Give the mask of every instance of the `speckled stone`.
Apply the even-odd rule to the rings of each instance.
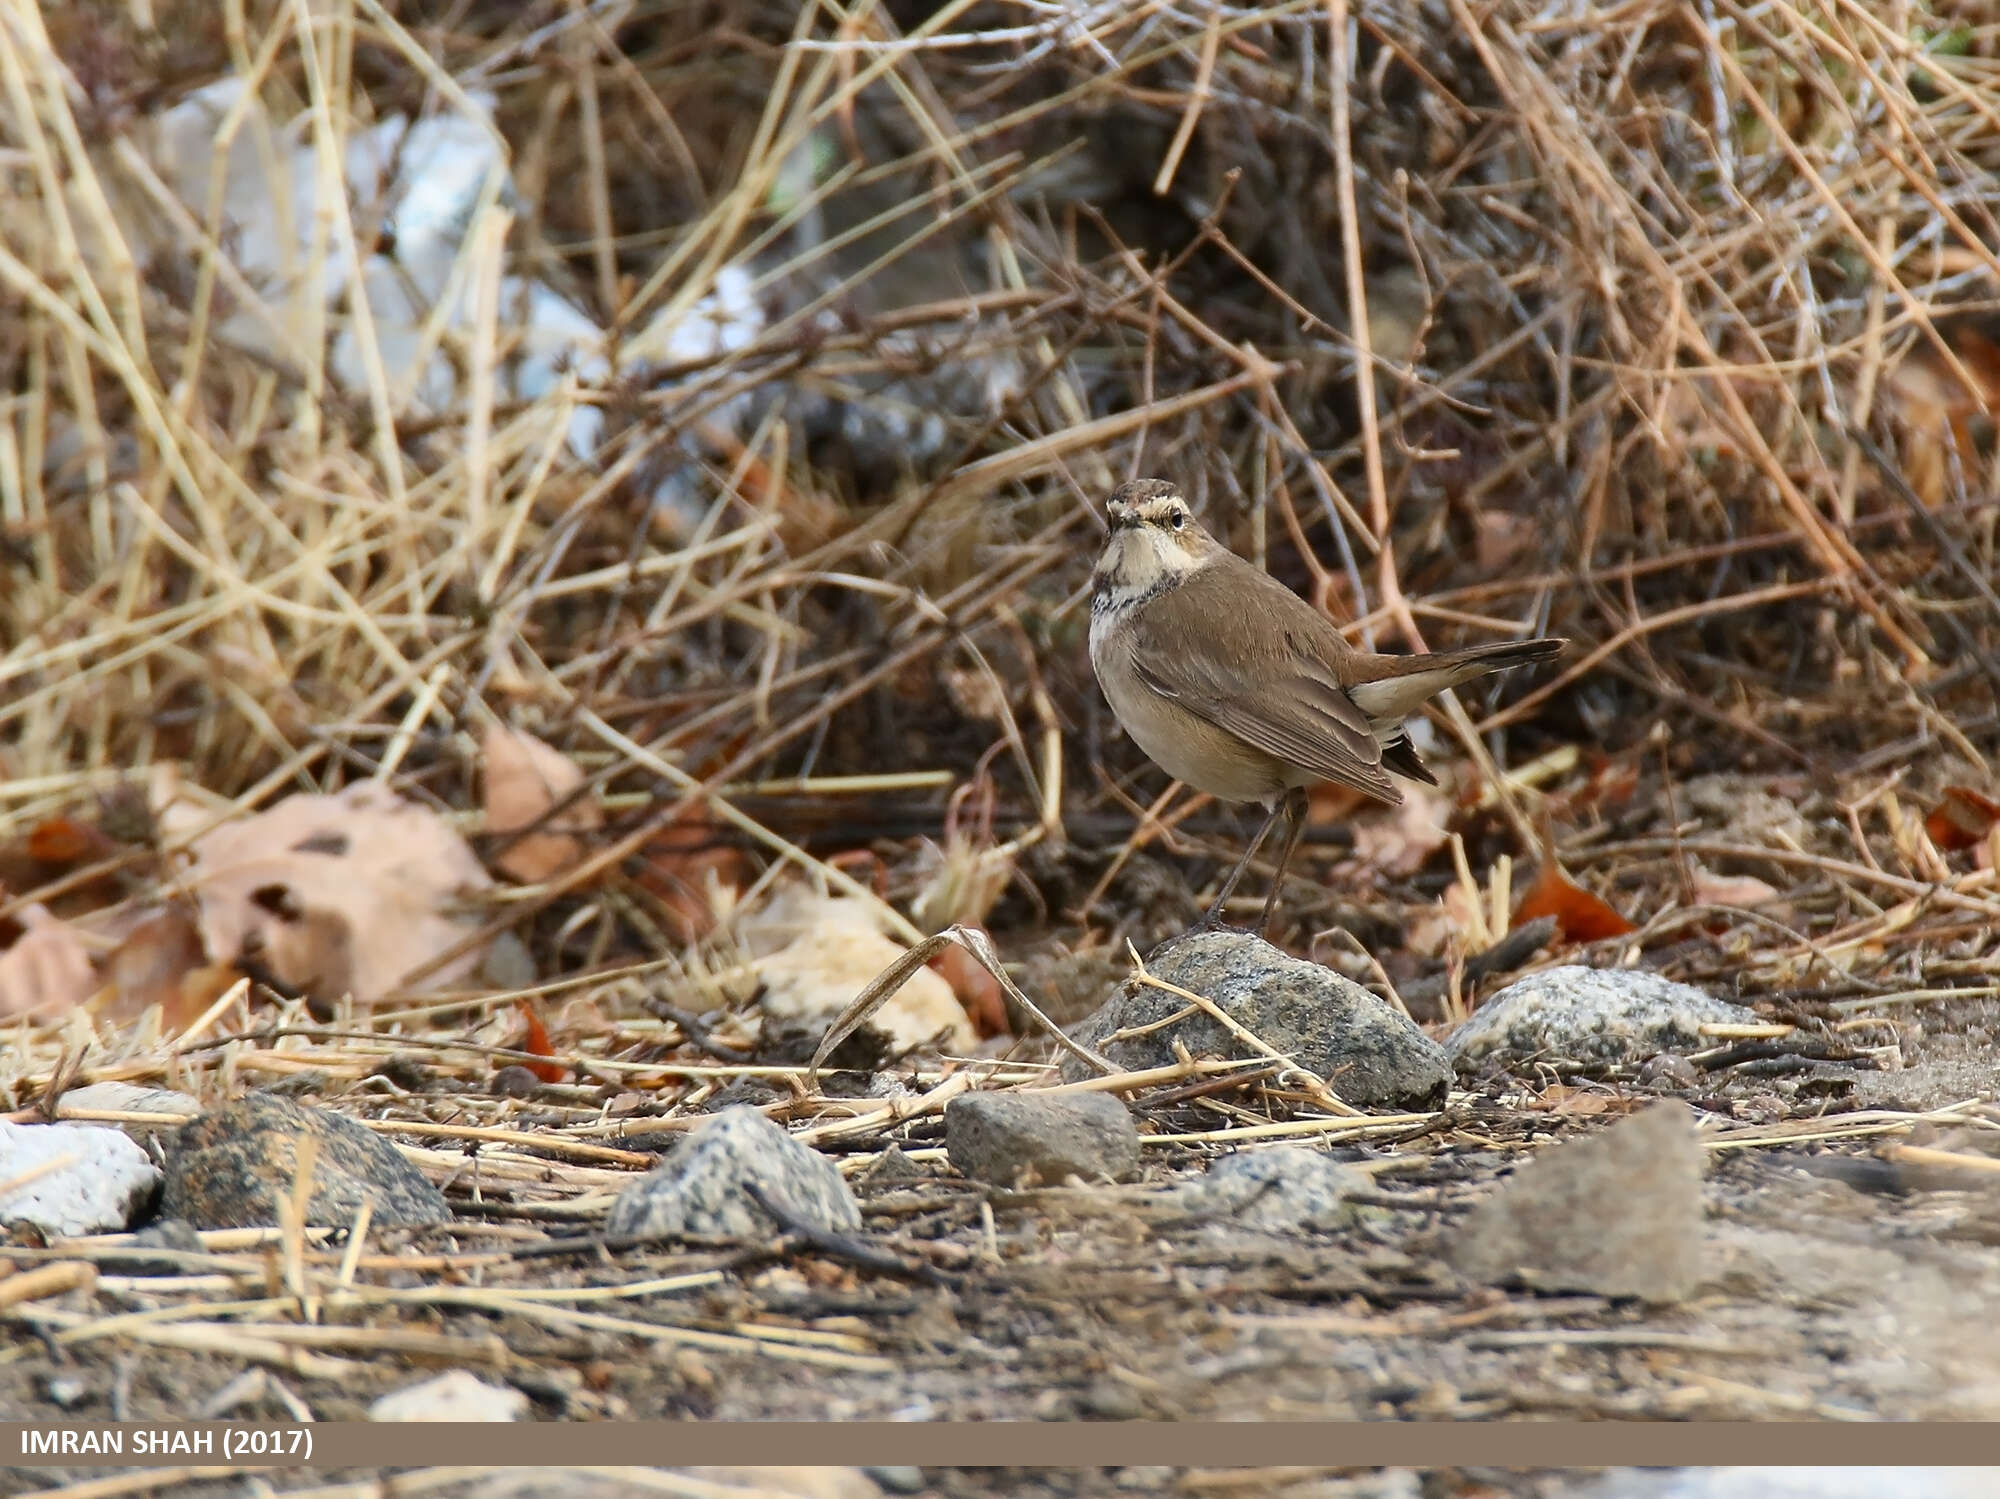
[[[1139,1174],[1140,1142],[1128,1108],[1117,1099],[1102,1093],[1045,1095],[1030,1091],[1018,1093],[969,1093],[952,1100],[945,1111],[947,1152],[952,1166],[971,1179],[1005,1187],[1015,1187],[1030,1179],[1054,1186],[1073,1176],[1086,1180],[1127,1180]]]
[[[1574,1291],[1668,1303],[1685,1299],[1698,1286],[1702,1271],[1705,1153],[1697,1138],[1692,1111],[1680,1100],[1665,1100],[1588,1137],[1540,1149],[1466,1216],[1453,1238],[1449,1256],[1454,1267],[1469,1278],[1493,1283],[1518,1279],[1538,1291]]]
[[[624,1189],[610,1210],[605,1229],[609,1238],[660,1238],[684,1235],[746,1239],[766,1238],[780,1227],[744,1190],[747,1183],[804,1220],[830,1230],[852,1230],[861,1224],[859,1205],[831,1162],[750,1107],[732,1107],[716,1115],[686,1135],[659,1166]]]
[[[346,1227],[366,1196],[374,1198],[373,1223],[379,1226],[419,1226],[449,1221],[452,1213],[443,1195],[383,1137],[338,1114],[265,1094],[251,1094],[186,1125],[170,1139],[163,1211],[167,1216],[183,1218],[199,1228],[269,1226],[278,1223],[277,1203],[294,1188],[299,1141],[309,1133],[318,1143],[306,1216],[309,1225]]]
[[[1232,1227],[1267,1231],[1330,1230],[1351,1226],[1358,1216],[1349,1196],[1372,1188],[1369,1174],[1334,1161],[1321,1153],[1295,1146],[1276,1146],[1235,1152],[1214,1161],[1204,1175],[1181,1183],[1173,1195],[1174,1209]]]
[[[1336,1095],[1355,1106],[1424,1109],[1443,1104],[1453,1075],[1443,1050],[1404,1014],[1331,969],[1291,957],[1254,935],[1229,931],[1199,931],[1168,941],[1145,959],[1152,975],[1204,996],[1251,1034],[1328,1081]],[[1150,1026],[1186,1008],[1186,1001],[1155,987],[1128,982],[1071,1034],[1122,1068],[1137,1070],[1174,1064],[1176,1039],[1195,1057],[1251,1058],[1260,1055],[1203,1011],[1144,1034],[1111,1043],[1105,1039],[1122,1029]],[[1065,1076],[1076,1081],[1092,1074],[1073,1056],[1063,1063]]]
[[[1578,1060],[1606,1063],[1638,1061],[1663,1052],[1700,1045],[1700,1025],[1756,1023],[1758,1017],[1748,1009],[1710,997],[1705,991],[1643,970],[1564,965],[1533,974],[1496,993],[1447,1039],[1446,1050],[1460,1069],[1539,1058]]]

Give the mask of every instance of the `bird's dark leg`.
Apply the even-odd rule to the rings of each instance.
[[[1221,889],[1199,924],[1196,930],[1207,930],[1222,927],[1221,914],[1246,869],[1261,847],[1285,804],[1282,798],[1273,804],[1266,818],[1239,862],[1227,877]]]
[[[1260,936],[1265,932],[1275,908],[1287,867],[1302,834],[1309,808],[1309,798],[1304,788],[1293,788],[1285,794],[1281,806],[1287,817],[1287,829],[1281,848],[1276,869],[1262,914],[1254,930]]]

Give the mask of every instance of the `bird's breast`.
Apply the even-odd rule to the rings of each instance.
[[[1146,684],[1132,660],[1126,620],[1111,612],[1093,612],[1091,639],[1093,667],[1103,693],[1121,727],[1153,762],[1175,779],[1225,802],[1267,801],[1297,781],[1285,765]]]

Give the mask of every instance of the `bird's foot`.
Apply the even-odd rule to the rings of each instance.
[[[1222,920],[1218,910],[1210,909],[1189,930],[1188,935],[1223,932],[1240,935],[1262,936],[1263,922],[1240,926]]]

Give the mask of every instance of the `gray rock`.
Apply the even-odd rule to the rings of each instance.
[[[1204,1176],[1182,1183],[1172,1196],[1173,1207],[1189,1215],[1226,1221],[1230,1226],[1276,1232],[1333,1229],[1352,1225],[1356,1215],[1349,1196],[1372,1187],[1370,1176],[1316,1152],[1296,1146],[1279,1146],[1232,1153],[1213,1162]]]
[[[1536,1057],[1607,1063],[1637,1061],[1665,1051],[1698,1047],[1700,1025],[1755,1023],[1759,1017],[1745,1008],[1715,999],[1701,990],[1646,971],[1565,965],[1530,975],[1493,996],[1447,1039],[1446,1050],[1462,1070],[1487,1062],[1509,1063]]]
[[[318,1141],[306,1218],[310,1225],[347,1227],[364,1199],[372,1197],[374,1226],[419,1226],[449,1221],[452,1212],[442,1194],[383,1137],[333,1112],[265,1094],[250,1094],[181,1128],[169,1144],[164,1213],[203,1228],[270,1226],[278,1223],[278,1202],[292,1192],[296,1181],[299,1142],[308,1135]]]
[[[1363,1107],[1430,1108],[1444,1102],[1453,1075],[1444,1051],[1406,1016],[1356,984],[1325,967],[1291,957],[1253,935],[1227,931],[1199,931],[1168,941],[1145,959],[1152,975],[1207,997],[1249,1033],[1326,1080],[1341,1099]],[[1185,1001],[1158,988],[1129,981],[1071,1034],[1118,1065],[1133,1070],[1173,1064],[1176,1039],[1196,1057],[1254,1057],[1258,1054],[1208,1014],[1199,1011],[1169,1025],[1114,1042],[1107,1039],[1120,1030],[1151,1025],[1187,1007]],[[1064,1075],[1076,1080],[1089,1074],[1079,1059],[1067,1058]]]
[[[65,1123],[24,1125],[0,1120],[0,1185],[38,1173],[11,1190],[0,1191],[0,1225],[25,1224],[49,1239],[125,1231],[144,1212],[160,1186],[161,1173],[143,1149],[117,1128]]]
[[[949,1102],[945,1114],[948,1157],[953,1167],[969,1178],[1007,1188],[1029,1179],[1053,1186],[1072,1176],[1086,1180],[1127,1180],[1139,1173],[1140,1144],[1136,1128],[1127,1108],[1118,1099],[1102,1093],[1050,1094],[1024,1093],[968,1093]]]
[[[1659,1304],[1686,1299],[1701,1276],[1705,1153],[1696,1139],[1692,1110],[1677,1100],[1663,1100],[1591,1137],[1545,1148],[1528,1160],[1470,1213],[1451,1243],[1450,1259],[1462,1275],[1487,1283],[1519,1278],[1535,1289],[1636,1297]]]
[[[689,1235],[746,1239],[768,1237],[780,1227],[744,1190],[750,1184],[800,1218],[830,1230],[853,1230],[862,1222],[857,1201],[831,1162],[750,1107],[734,1107],[717,1114],[685,1136],[659,1166],[624,1189],[610,1210],[605,1231],[611,1238],[654,1238]]]
[[[171,1251],[156,1258],[120,1258],[116,1265],[120,1273],[135,1275],[173,1275],[185,1273],[189,1267],[177,1255],[205,1253],[198,1233],[191,1224],[179,1218],[161,1218],[134,1233],[132,1243],[134,1249],[151,1249]]]

